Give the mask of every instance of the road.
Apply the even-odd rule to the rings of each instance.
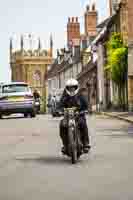
[[[103,116],[96,116],[94,115],[88,118],[89,126],[89,130],[91,137],[92,150],[88,155],[84,155],[76,165],[72,165],[69,159],[60,153],[61,143],[58,134],[58,127],[59,119],[54,119],[50,116],[39,115],[36,119],[11,118],[0,120],[0,200],[69,200],[117,200],[133,200],[133,191],[132,187],[133,183],[133,125],[114,119]]]

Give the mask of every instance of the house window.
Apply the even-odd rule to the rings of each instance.
[[[52,81],[50,80],[48,80],[48,85],[50,92],[52,88]]]
[[[73,78],[73,65],[70,70],[70,77]]]
[[[73,69],[73,75],[75,79],[77,75],[77,66],[78,65],[74,64]]]
[[[78,74],[81,73],[82,69],[82,67],[81,63],[78,63]]]
[[[65,79],[64,78],[64,72],[62,72],[61,75],[60,79],[61,81],[61,88],[65,87],[64,86]]]

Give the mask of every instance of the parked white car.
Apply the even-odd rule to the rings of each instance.
[[[35,117],[36,116],[35,109],[35,104],[32,92],[30,88],[27,83],[21,82],[11,82],[13,83],[3,84],[1,85],[0,102],[0,117],[1,119],[3,115],[7,115],[17,113],[23,113],[26,118],[29,114],[31,117]]]

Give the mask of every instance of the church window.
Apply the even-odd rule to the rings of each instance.
[[[38,70],[36,70],[33,75],[34,83],[34,84],[36,87],[41,85],[41,72]]]

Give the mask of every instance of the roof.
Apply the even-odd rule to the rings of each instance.
[[[102,28],[107,25],[110,19],[110,17],[107,18],[99,24],[98,23],[97,28]]]
[[[27,83],[23,82],[6,82],[2,84],[2,86],[5,85],[15,85],[17,84],[22,85],[20,84],[25,85],[29,85]]]
[[[81,62],[81,61],[80,57],[73,57],[69,56],[66,60],[63,58],[61,63],[58,63],[58,61],[56,58],[55,61],[51,66],[51,68],[47,73],[47,78],[49,79],[55,76],[59,73],[63,71],[68,68],[70,68],[73,64],[77,64],[77,63]],[[72,60],[70,63],[71,58]]]
[[[107,18],[99,24],[98,23],[97,28],[102,28],[106,26],[108,26],[109,23],[113,20],[116,15],[116,14],[113,15]]]
[[[102,29],[100,31],[99,33],[92,43],[92,45],[96,45],[99,41],[106,38],[107,37],[105,37],[109,29],[112,25],[114,22],[114,20],[116,16],[116,14],[113,15],[105,20],[100,24],[97,26]]]

